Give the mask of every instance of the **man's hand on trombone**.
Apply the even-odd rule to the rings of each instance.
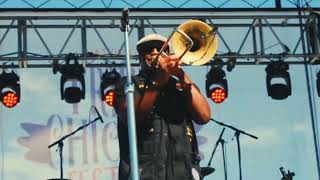
[[[168,55],[164,53],[158,56],[158,51],[155,47],[151,52],[145,55],[145,59],[147,63],[154,72],[154,77],[157,82],[161,85],[164,85],[168,80],[171,74],[179,78],[183,75],[183,72],[180,66],[179,56],[173,54],[169,55]]]

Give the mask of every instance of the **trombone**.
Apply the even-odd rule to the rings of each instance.
[[[159,64],[158,60],[160,55],[168,56],[163,52],[168,46],[170,40],[172,39],[172,47],[173,51],[177,54],[182,54],[179,56],[179,60],[186,64],[191,65],[201,65],[205,64],[210,61],[215,54],[217,50],[218,46],[218,41],[215,29],[203,22],[198,20],[188,20],[177,27],[179,28],[175,28],[161,48],[158,54],[153,61],[156,61],[156,68]]]

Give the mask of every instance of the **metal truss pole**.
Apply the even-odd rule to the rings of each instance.
[[[71,14],[74,12],[65,12],[49,14],[40,12],[36,15],[32,12],[26,11],[18,11],[25,16],[8,16],[0,15],[0,31],[4,32],[0,39],[1,46],[6,47],[6,39],[15,37],[17,50],[8,52],[7,53],[3,47],[0,51],[0,67],[4,67],[18,68],[22,61],[28,61],[28,67],[37,68],[43,68],[52,67],[52,60],[63,60],[66,53],[70,51],[70,43],[75,39],[80,39],[81,45],[72,46],[73,52],[83,53],[79,60],[90,60],[90,63],[86,64],[89,67],[102,67],[109,60],[111,65],[116,66],[125,62],[125,55],[122,50],[125,44],[124,41],[119,48],[112,42],[108,42],[110,35],[116,34],[120,25],[120,16],[113,14],[106,16],[98,12],[91,12],[91,14],[84,16],[76,16]],[[275,12],[263,11],[259,16],[256,12],[250,11],[238,12],[226,11],[213,14],[209,12],[200,10],[194,16],[184,12],[160,12],[145,11],[146,16],[142,16],[140,12],[131,12],[130,20],[135,22],[130,30],[131,36],[136,36],[139,40],[147,32],[163,32],[163,30],[171,30],[179,25],[182,21],[194,18],[203,19],[207,19],[213,25],[219,28],[218,34],[222,48],[215,56],[223,59],[232,58],[236,58],[236,64],[253,65],[261,63],[265,64],[271,61],[269,60],[283,58],[289,63],[298,64],[305,64],[301,58],[306,57],[310,64],[320,62],[319,45],[315,44],[313,51],[307,53],[303,53],[302,46],[302,37],[308,32],[304,29],[297,43],[294,39],[290,39],[290,44],[284,44],[285,38],[277,31],[287,29],[299,33],[300,26],[314,25],[315,21],[308,21],[299,23],[299,17],[294,10]],[[60,37],[67,37],[67,38],[58,52],[54,52],[53,48],[58,48],[50,46],[52,39],[56,40],[61,38],[52,38],[46,31],[63,30],[70,33]],[[239,34],[238,39],[224,35],[224,29],[229,29],[240,30],[249,29],[245,35]],[[42,46],[47,51],[32,52],[28,51],[27,46],[31,46],[35,39],[41,40],[36,46]],[[97,48],[104,49],[103,53],[96,54],[88,51]],[[309,15],[307,10],[301,18],[307,18],[314,19],[314,15]],[[132,50],[132,59],[138,63],[138,56]],[[96,36],[100,42],[92,43],[90,36]],[[287,46],[294,51],[288,52],[278,52],[287,48]],[[235,47],[235,41],[242,40],[239,47]],[[16,36],[8,35],[14,31],[18,32]],[[108,29],[108,34],[102,33]],[[296,44],[295,48],[289,47]],[[96,46],[104,45],[101,48]],[[272,38],[275,42],[270,42]],[[69,49],[66,50],[67,44]]]
[[[311,116],[311,121],[313,136],[314,145],[315,151],[317,168],[318,174],[318,179],[320,176],[320,159],[319,154],[320,156],[319,148],[319,144],[318,129],[315,124],[316,124],[317,119],[315,117],[315,107],[313,104],[314,99],[312,97],[313,94],[312,91],[310,84],[309,70],[307,61],[307,57],[304,57],[304,64],[305,74],[307,86],[310,114]],[[299,19],[299,23],[301,24],[300,28],[302,45],[302,50],[305,55],[307,52],[306,42],[305,39],[304,32],[306,32],[307,31],[302,28],[307,28],[307,25],[303,26],[303,20],[307,21],[303,18],[303,17],[301,9],[301,4],[300,0],[297,0],[298,11]]]

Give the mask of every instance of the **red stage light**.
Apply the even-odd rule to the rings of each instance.
[[[226,93],[224,89],[219,87],[215,88],[214,88],[211,94],[211,99],[214,101],[212,102],[218,103],[222,103],[226,98]]]
[[[4,93],[2,98],[2,102],[4,105],[5,106],[9,108],[11,108],[15,106],[16,106],[19,101],[19,98],[16,93],[9,91]]]
[[[115,95],[115,90],[117,82],[121,79],[121,77],[120,73],[115,70],[117,69],[114,69],[111,71],[106,70],[104,74],[102,75],[101,80],[100,89],[101,99],[106,102],[109,106],[113,106],[114,105]]]
[[[113,106],[114,104],[115,95],[115,91],[114,90],[111,90],[107,91],[104,97],[106,97],[104,99],[106,103],[110,106]]]

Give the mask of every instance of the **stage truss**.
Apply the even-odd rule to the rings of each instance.
[[[320,3],[316,0],[137,0],[133,1],[127,0],[57,0],[37,0],[39,1],[31,0],[2,0],[0,3],[0,9],[11,8],[25,8],[32,9],[53,8],[62,9],[60,8],[75,9],[94,8],[98,9],[113,8],[125,8],[123,7],[132,8],[163,8],[167,9],[169,8],[173,9],[196,8],[217,8],[215,9],[224,8],[290,8],[303,7],[310,6],[315,8],[320,7]]]
[[[134,65],[138,63],[135,48],[135,42],[146,34],[151,33],[158,33],[166,35],[181,23],[189,19],[200,19],[215,27],[219,40],[219,48],[215,58],[221,58],[226,62],[231,58],[237,58],[237,64],[265,64],[273,60],[283,59],[292,64],[302,64],[306,61],[312,64],[319,64],[319,15],[317,11],[306,10],[301,11],[297,9],[272,11],[268,10],[262,11],[248,10],[218,11],[206,9],[199,9],[195,10],[174,11],[160,10],[131,10],[130,15],[130,28],[131,52]],[[58,10],[54,11],[31,11],[27,10],[15,11],[8,11],[0,15],[0,63],[2,67],[51,67],[54,60],[63,61],[66,53],[79,53],[84,64],[89,67],[105,66],[106,63],[116,65],[123,65],[125,56],[123,37],[120,31],[121,9],[106,11],[85,11],[81,10],[72,12]],[[80,48],[67,48],[75,38],[79,41],[75,44]],[[89,43],[92,36],[97,37],[100,45]],[[90,50],[100,48],[101,52],[90,52]],[[56,41],[60,43],[52,43]]]

